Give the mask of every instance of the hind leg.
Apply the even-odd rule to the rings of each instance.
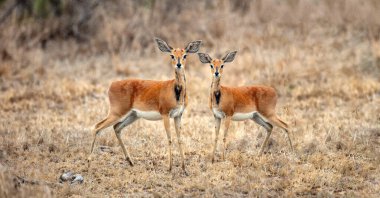
[[[127,117],[121,122],[119,122],[113,126],[114,130],[120,146],[122,147],[123,152],[126,159],[130,164],[132,166],[133,166],[133,162],[130,156],[123,143],[120,134],[121,136],[121,133],[122,129],[131,124],[138,119],[135,112],[132,112],[127,115]]]
[[[95,129],[93,131],[94,137],[91,145],[91,149],[88,158],[88,166],[90,166],[91,157],[94,147],[94,146],[97,136],[101,130],[110,126],[116,122],[117,122],[118,118],[119,119],[121,118],[118,116],[113,115],[109,114],[106,118],[95,125]]]
[[[267,144],[273,128],[272,124],[271,124],[265,120],[265,118],[261,115],[259,113],[255,112],[253,115],[252,119],[258,124],[266,129],[267,133],[266,137],[260,149],[259,156],[261,156],[263,152],[263,151]]]
[[[271,122],[277,126],[283,129],[286,133],[288,142],[291,148],[292,152],[294,152],[294,147],[293,149],[292,141],[291,141],[288,129],[287,124],[279,119],[277,116],[272,116],[268,118],[270,121]]]

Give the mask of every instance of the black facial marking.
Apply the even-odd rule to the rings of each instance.
[[[214,93],[216,100],[216,104],[218,105],[220,101],[221,95],[220,91],[215,91]]]
[[[180,95],[182,91],[182,86],[180,85],[175,85],[174,89],[176,97],[176,100],[179,101],[180,99]]]

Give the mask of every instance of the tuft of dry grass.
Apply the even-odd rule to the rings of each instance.
[[[380,197],[380,82],[378,1],[344,1],[243,1],[237,5],[233,1],[177,2],[165,0],[148,5],[125,1],[108,1],[100,4],[87,24],[90,38],[87,42],[78,42],[72,38],[51,38],[43,49],[39,44],[38,35],[45,34],[35,22],[18,24],[13,20],[1,23],[0,102],[0,197],[75,197],[122,196],[185,197],[202,196],[210,197],[297,196],[317,196]],[[273,86],[279,94],[278,115],[289,123],[296,153],[291,153],[283,132],[275,128],[265,155],[256,157],[266,131],[250,121],[233,122],[228,140],[226,160],[211,164],[211,152],[214,135],[213,115],[206,105],[211,81],[209,68],[198,61],[196,55],[189,55],[187,69],[189,104],[183,117],[183,139],[189,176],[183,175],[179,163],[180,156],[174,139],[174,170],[168,173],[167,142],[162,123],[139,120],[124,130],[122,138],[136,164],[133,168],[126,162],[111,128],[104,130],[98,139],[95,151],[95,158],[88,170],[86,160],[92,138],[91,130],[94,124],[106,116],[108,105],[106,92],[110,82],[124,78],[167,79],[174,77],[168,56],[157,51],[152,38],[156,34],[177,48],[192,40],[203,39],[202,51],[218,57],[230,50],[239,50],[236,60],[225,68],[222,84],[233,86],[263,84]],[[80,185],[59,184],[59,175],[68,170],[80,173],[84,176],[84,183]],[[21,35],[27,35],[23,42],[18,41]],[[218,145],[218,160],[223,146]]]

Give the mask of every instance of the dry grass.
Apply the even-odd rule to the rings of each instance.
[[[274,1],[255,1],[246,10],[227,1],[212,1],[208,4],[187,2],[167,8],[168,1],[157,1],[154,11],[144,8],[133,9],[130,2],[104,3],[98,9],[94,17],[101,26],[87,43],[76,43],[74,39],[62,40],[51,40],[44,49],[35,45],[35,41],[21,46],[12,41],[21,33],[9,22],[2,25],[1,38],[9,38],[0,48],[2,55],[0,72],[0,197],[101,196],[201,196],[233,197],[256,196],[317,196],[380,197],[380,43],[377,39],[379,22],[377,1],[341,1],[287,1],[281,4]],[[183,117],[183,133],[187,166],[190,176],[184,176],[179,165],[180,158],[176,144],[174,144],[174,171],[168,173],[167,142],[163,123],[140,120],[124,130],[123,139],[136,165],[132,167],[125,161],[112,129],[106,129],[98,139],[94,158],[91,168],[87,169],[86,160],[92,138],[91,130],[93,125],[107,114],[107,101],[106,90],[111,81],[133,77],[149,79],[166,79],[173,78],[168,56],[157,51],[152,40],[153,34],[165,38],[174,46],[181,46],[193,39],[204,39],[204,46],[200,49],[214,56],[236,48],[239,52],[235,62],[226,66],[222,84],[229,85],[265,84],[276,88],[280,96],[277,112],[290,126],[296,153],[291,153],[283,132],[275,128],[266,154],[257,158],[258,147],[263,140],[265,131],[252,122],[235,122],[230,133],[226,160],[211,164],[210,155],[214,133],[213,116],[207,106],[210,76],[208,67],[199,63],[195,55],[190,55],[187,70],[189,105]],[[58,184],[58,177],[65,170],[80,172],[86,180],[82,185]],[[107,146],[111,149],[101,151],[100,145]],[[168,9],[165,16],[158,11]],[[36,31],[33,26],[26,29],[31,32]],[[357,11],[355,17],[351,15],[353,10]],[[182,14],[177,18],[176,9]],[[16,177],[25,178],[25,182]]]

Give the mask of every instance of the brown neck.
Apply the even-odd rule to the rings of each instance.
[[[182,104],[182,105],[186,103],[186,79],[184,70],[182,69],[181,71],[175,70],[175,85],[174,89],[176,96],[177,104]]]
[[[211,92],[220,91],[220,76],[219,78],[215,78],[215,76],[212,80],[211,88]]]
[[[181,87],[186,87],[186,80],[185,73],[186,72],[182,71],[175,70],[175,84],[178,85],[183,86]]]
[[[220,88],[220,78],[215,78],[213,77],[211,86],[210,95],[209,108],[218,107],[220,100],[221,95]]]

